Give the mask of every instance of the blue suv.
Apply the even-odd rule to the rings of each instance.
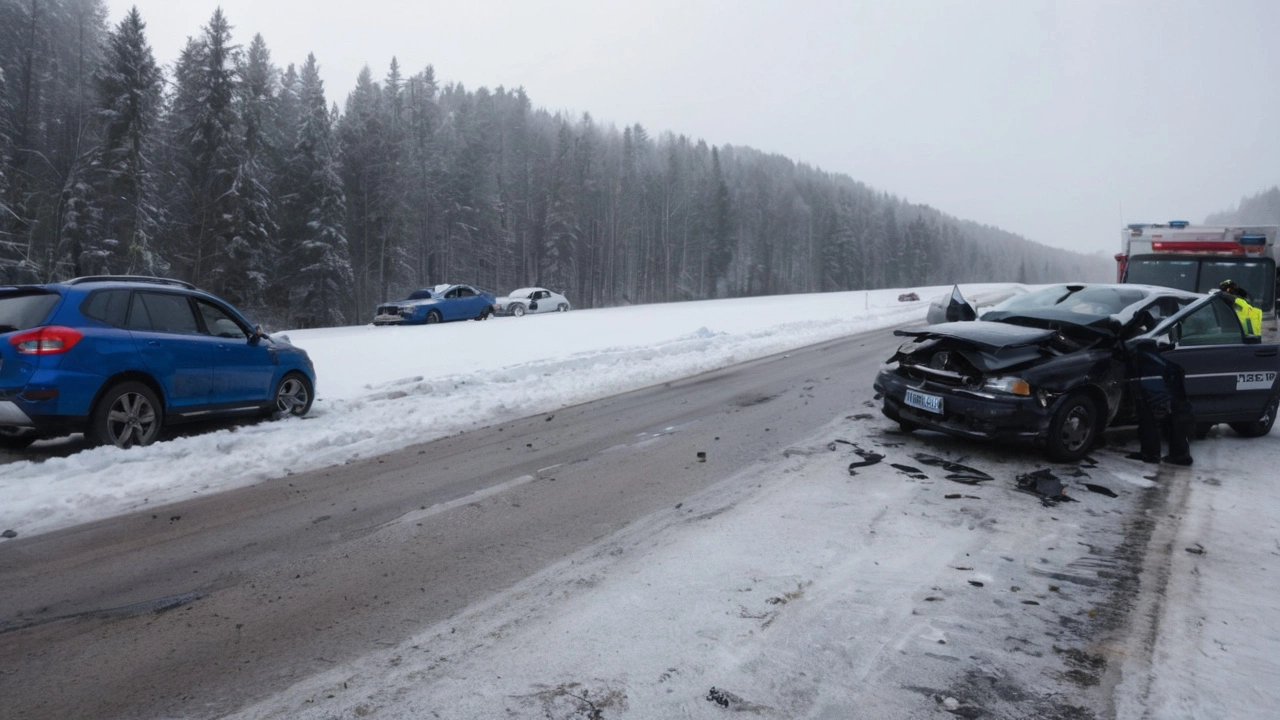
[[[315,369],[307,354],[281,338],[270,338],[225,302],[182,281],[136,276],[96,276],[43,285],[0,286],[0,449],[21,449],[41,438],[84,432],[90,443],[126,447],[152,444],[167,425],[187,420],[233,414],[304,415],[314,399]]]

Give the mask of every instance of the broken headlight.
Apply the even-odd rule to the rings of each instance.
[[[985,378],[981,388],[986,391],[997,392],[1021,396],[1031,396],[1031,390],[1030,385],[1024,380],[1020,378],[1009,376]]]

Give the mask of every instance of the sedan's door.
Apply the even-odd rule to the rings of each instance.
[[[530,296],[531,302],[530,307],[532,312],[541,313],[549,312],[555,310],[554,304],[550,302],[550,292],[545,290],[537,290]]]
[[[1256,419],[1274,392],[1280,360],[1280,346],[1272,344],[1246,343],[1240,323],[1231,307],[1219,297],[1214,296],[1203,302],[1193,304],[1176,320],[1177,338],[1174,349],[1166,351],[1165,356],[1184,369],[1188,396],[1198,422],[1225,422]]]

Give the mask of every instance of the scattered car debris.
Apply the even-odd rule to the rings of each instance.
[[[874,418],[874,415],[869,413],[859,413],[851,416],[849,419],[856,420],[869,420]]]
[[[980,482],[994,480],[992,476],[984,472],[968,466],[925,453],[917,453],[912,456],[918,461],[926,465],[938,467],[949,473],[947,479],[966,484],[976,485]]]
[[[984,587],[984,583],[982,581],[974,580],[968,580],[969,584],[976,587]]]
[[[1118,494],[1106,486],[1090,483],[1084,483],[1085,488],[1092,492],[1108,496],[1113,498],[1118,497]]]
[[[896,463],[889,464],[896,469],[914,479],[928,479],[928,475],[918,468],[908,465]]]
[[[17,538],[18,533],[14,530],[10,529],[6,529],[3,533],[0,533],[0,537],[7,539]]]
[[[849,464],[849,475],[856,475],[856,469],[873,465],[878,463],[885,458],[882,454],[863,449],[855,444],[850,443],[857,455],[864,459],[860,462],[854,462]]]
[[[1197,555],[1204,555],[1206,551],[1203,546],[1199,543],[1195,543],[1194,547],[1188,547],[1184,549],[1189,553]]]
[[[706,697],[707,700],[715,703],[723,708],[730,708],[731,705],[742,706],[747,704],[742,698],[730,692],[718,689],[712,686]]]
[[[1063,484],[1047,467],[1028,473],[1017,475],[1016,480],[1018,490],[1041,496],[1042,503],[1046,505],[1053,505],[1063,501],[1074,501],[1074,498],[1069,497]]]
[[[698,451],[696,454],[697,460],[700,462],[706,462],[707,456],[705,451]]]

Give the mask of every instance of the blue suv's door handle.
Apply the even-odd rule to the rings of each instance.
[[[155,340],[151,340],[146,343],[150,346],[155,347],[161,347],[161,343],[159,341]]]

